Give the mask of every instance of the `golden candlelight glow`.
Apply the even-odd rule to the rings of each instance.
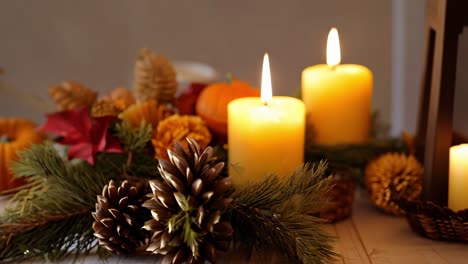
[[[327,56],[326,58],[328,66],[333,67],[339,64],[340,64],[341,58],[340,46],[338,33],[337,29],[333,27],[330,31],[328,36],[327,43],[327,47],[326,52]]]
[[[449,162],[449,179],[448,202],[448,207],[455,211],[462,210],[468,208],[468,144],[463,144],[459,145],[450,147]]]
[[[270,69],[269,58],[268,53],[265,53],[263,61],[262,73],[261,92],[261,99],[264,104],[266,104],[271,100],[272,96],[272,91],[271,78]]]

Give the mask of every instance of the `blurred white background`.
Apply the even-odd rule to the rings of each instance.
[[[424,0],[335,0],[249,1],[245,0],[231,1],[202,0],[198,1],[160,1],[142,0],[138,1],[104,0],[61,1],[57,0],[29,1],[0,1],[0,67],[4,68],[3,82],[16,92],[0,91],[0,116],[25,116],[42,123],[44,112],[48,110],[36,97],[47,98],[47,87],[63,80],[77,80],[96,90],[103,92],[119,86],[131,87],[133,66],[140,47],[146,47],[173,60],[199,61],[212,65],[221,75],[232,72],[237,78],[247,80],[256,86],[260,85],[261,62],[264,51],[270,53],[274,95],[292,95],[300,86],[301,71],[308,66],[325,62],[326,37],[330,28],[335,25],[340,33],[342,53],[342,63],[353,63],[366,65],[374,72],[373,108],[379,110],[384,121],[391,122],[395,132],[405,129],[413,132],[417,113],[423,48]],[[465,33],[460,52],[458,68],[468,72],[468,39]],[[459,74],[458,86],[457,97],[468,101],[468,74]],[[463,102],[457,102],[457,126],[468,130],[467,114],[460,109]]]

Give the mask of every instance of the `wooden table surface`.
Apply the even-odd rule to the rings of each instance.
[[[326,230],[338,237],[334,248],[341,256],[335,263],[354,264],[362,263],[367,264],[411,264],[426,263],[430,264],[449,263],[457,264],[460,263],[468,263],[468,244],[454,243],[435,241],[424,238],[413,232],[408,225],[404,217],[398,217],[386,215],[380,212],[374,208],[363,191],[357,191],[352,217],[346,220],[333,224],[329,224],[325,225]],[[155,259],[129,258],[121,258],[115,257],[108,260],[108,263],[154,263]],[[89,256],[78,263],[103,263],[95,256]],[[5,199],[0,197],[0,212],[5,205]]]
[[[428,263],[432,264],[447,263],[468,263],[468,244],[444,242],[427,239],[415,233],[411,230],[404,217],[389,216],[380,212],[374,208],[364,192],[358,191],[356,194],[356,200],[354,204],[353,213],[351,218],[327,227],[330,232],[335,234],[338,238],[336,245],[336,251],[341,254],[341,259],[336,263],[341,263],[352,264],[356,263],[389,264],[409,264]]]

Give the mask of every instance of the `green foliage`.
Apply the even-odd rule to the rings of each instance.
[[[320,160],[327,160],[332,168],[344,168],[353,172],[356,182],[362,184],[365,167],[369,161],[384,153],[391,152],[408,152],[407,148],[402,140],[398,138],[387,138],[385,139],[375,139],[367,144],[355,145],[337,145],[333,146],[315,145],[307,146],[305,150],[305,159],[310,162],[316,162]]]
[[[101,192],[104,185],[112,178],[120,177],[118,171],[111,172],[111,168],[106,175],[95,169],[86,162],[69,163],[59,156],[52,143],[48,142],[41,145],[36,145],[31,148],[20,153],[18,161],[13,168],[18,176],[30,175],[26,178],[28,183],[11,199],[11,203],[4,214],[0,217],[0,261],[14,261],[25,258],[41,256],[50,260],[57,260],[69,254],[87,253],[97,245],[90,228],[92,221],[90,213],[94,206],[97,194]],[[97,163],[101,159],[98,154]]]
[[[120,141],[122,143],[126,150],[131,151],[136,151],[144,149],[147,143],[151,140],[152,132],[152,128],[150,124],[146,124],[146,121],[141,122],[140,127],[137,129],[132,128],[130,124],[126,121],[116,124],[116,134]]]
[[[90,227],[93,220],[88,210],[76,215],[64,215],[64,217],[53,217],[50,215],[41,222],[36,221],[32,222],[24,218],[17,219],[17,223],[9,225],[4,223],[0,224],[2,240],[0,243],[0,262],[16,262],[20,260],[39,256],[46,260],[53,261],[57,261],[73,253],[76,259],[81,254],[87,255],[91,249],[96,247],[97,243],[93,235],[93,231]],[[5,236],[5,231],[11,229],[15,225],[19,227],[28,227],[28,231],[15,234],[7,238]],[[31,225],[35,228],[30,229]]]
[[[374,140],[367,144],[355,145],[337,145],[333,146],[313,145],[306,149],[306,159],[313,162],[324,159],[333,164],[338,164],[347,165],[353,167],[363,167],[372,159],[383,153],[390,152],[405,152],[407,151],[406,147],[401,139],[393,138],[388,139]]]
[[[345,168],[345,169],[353,172],[357,182],[362,184],[364,172],[367,163],[378,156],[388,152],[401,152],[408,153],[408,148],[402,138],[390,137],[388,133],[389,129],[389,126],[380,121],[378,112],[374,112],[372,115],[372,123],[371,140],[364,144],[325,145],[314,145],[309,142],[305,148],[305,160],[309,162],[317,162],[321,160],[327,160],[331,167],[336,168]]]
[[[103,187],[112,179],[118,182],[130,178],[144,181],[159,177],[157,162],[147,147],[152,130],[143,124],[139,129],[133,130],[126,124],[116,126],[116,133],[128,152],[124,153],[99,153],[96,157],[95,166],[80,160],[68,161],[57,149],[53,143],[48,142],[20,152],[18,161],[14,165],[14,171],[18,177],[26,176],[27,182],[11,199],[10,205],[0,217],[0,262],[14,262],[40,256],[47,261],[55,261],[71,255],[76,257],[88,254],[92,249],[101,252],[91,227],[93,220],[91,213],[94,209],[97,195],[101,193]],[[235,190],[232,194],[233,201],[222,218],[228,218],[235,229],[235,247],[248,252],[253,249],[260,251],[275,251],[287,261],[301,263],[322,263],[332,261],[335,256],[331,245],[334,239],[319,228],[324,221],[314,216],[327,202],[324,194],[330,190],[332,178],[324,176],[326,164],[322,162],[317,165],[306,165],[286,179],[280,179],[274,175],[267,177],[264,181]],[[167,224],[173,228],[183,230],[183,238],[186,244],[198,249],[201,237],[193,228],[191,216],[189,211],[190,197],[177,197],[185,209],[171,218]],[[224,160],[227,156],[220,154],[220,159]],[[219,148],[219,153],[227,153]]]
[[[16,177],[26,177],[27,184],[19,188],[18,192],[11,198],[9,206],[0,217],[0,262],[9,261],[15,261],[32,257],[42,257],[46,260],[58,260],[68,255],[87,254],[98,245],[91,227],[93,220],[91,213],[94,209],[96,201],[96,196],[102,192],[102,188],[112,179],[118,182],[128,178],[139,178],[144,180],[158,177],[157,162],[145,147],[151,137],[151,128],[143,124],[139,130],[130,130],[129,126],[123,124],[116,127],[119,138],[130,152],[126,153],[97,153],[95,165],[79,160],[68,161],[57,149],[52,142],[36,145],[19,153],[19,157],[13,167]]]
[[[286,180],[279,179],[276,175],[272,175],[259,183],[249,185],[235,191],[233,195],[233,200],[228,213],[232,226],[236,228],[235,233],[235,246],[246,251],[255,248],[260,251],[273,251],[281,254],[285,261],[297,263],[326,263],[332,261],[336,255],[332,249],[333,238],[326,234],[320,227],[325,220],[312,216],[323,208],[328,201],[324,199],[325,193],[329,191],[332,186],[332,178],[323,176],[327,165],[323,161],[316,166],[306,165]]]

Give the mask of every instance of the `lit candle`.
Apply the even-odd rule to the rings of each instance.
[[[308,133],[313,133],[313,142],[316,144],[326,145],[343,144],[359,144],[368,141],[370,130],[370,119],[372,88],[372,84],[373,80],[372,73],[367,67],[361,65],[349,64],[340,65],[341,58],[338,34],[336,29],[332,28],[329,34],[327,44],[327,64],[322,64],[309,67],[304,70],[302,74],[302,97],[306,107]]]
[[[243,185],[260,181],[273,172],[280,177],[287,176],[300,166],[304,161],[305,112],[305,107],[302,101],[295,98],[282,96],[272,96],[272,91],[268,55],[265,54],[263,64],[261,94],[261,98],[255,97],[240,98],[228,103],[228,143],[229,173],[235,185]]]
[[[450,148],[449,169],[449,180],[448,201],[448,205],[452,210],[456,211],[468,208],[468,144],[461,144]]]

